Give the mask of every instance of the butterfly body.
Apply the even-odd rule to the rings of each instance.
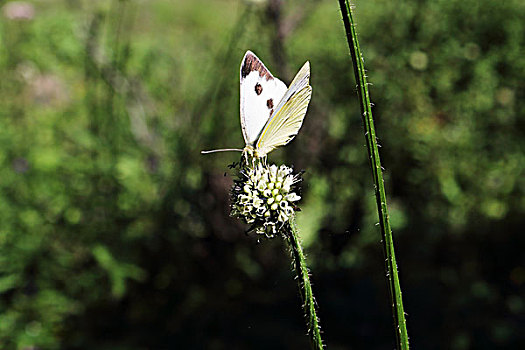
[[[240,117],[242,132],[246,145],[243,152],[258,158],[264,157],[274,149],[287,144],[296,136],[303,122],[311,96],[312,89],[309,84],[310,70],[309,62],[305,62],[288,88],[281,80],[272,75],[259,58],[252,51],[247,51],[242,60],[240,71]]]

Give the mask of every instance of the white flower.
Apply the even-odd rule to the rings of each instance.
[[[289,193],[291,194],[287,194],[285,198],[288,201],[292,202],[297,201],[301,199],[301,197],[295,193]]]
[[[269,173],[271,178],[275,178],[276,174],[277,176],[277,171],[278,169],[276,165],[271,165],[269,169]]]
[[[280,212],[278,217],[278,221],[282,222],[286,222],[289,218],[284,212]]]
[[[257,184],[256,188],[261,192],[263,192],[267,187],[267,182],[265,181],[259,181]]]
[[[275,165],[268,166],[259,161],[257,164],[248,165],[241,169],[239,179],[234,181],[234,185],[232,189],[232,206],[231,215],[241,218],[247,223],[252,225],[250,229],[259,234],[263,234],[268,237],[272,237],[278,234],[281,228],[289,221],[297,207],[291,203],[296,202],[302,198],[294,191],[300,186],[296,185],[301,181],[301,174],[293,175],[293,170],[289,167],[282,165],[278,167]]]
[[[256,196],[253,200],[253,204],[254,208],[258,209],[262,207],[264,203],[264,202],[261,198],[257,197]]]

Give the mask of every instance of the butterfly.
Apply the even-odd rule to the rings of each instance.
[[[288,144],[297,134],[302,125],[311,97],[312,89],[309,84],[310,72],[309,62],[305,63],[296,75],[288,88],[282,81],[272,75],[260,59],[252,52],[248,50],[242,60],[240,70],[240,117],[242,132],[246,145],[244,149],[227,149],[204,151],[200,153],[210,153],[220,151],[241,151],[257,158],[262,158],[277,147]]]

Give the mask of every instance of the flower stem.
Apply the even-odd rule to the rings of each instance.
[[[286,238],[291,252],[293,265],[298,277],[298,282],[307,324],[309,334],[311,339],[313,349],[323,349],[319,320],[316,313],[316,305],[310,281],[308,267],[307,269],[306,260],[299,241],[297,231],[298,231],[294,215],[289,222],[290,231],[286,233]]]
[[[385,262],[386,275],[388,280],[395,326],[396,330],[397,348],[401,350],[405,350],[409,349],[408,337],[404,310],[403,305],[402,296],[394,250],[394,244],[388,214],[384,184],[373,119],[369,94],[364,65],[364,61],[361,53],[354,24],[352,8],[347,0],[339,0],[340,7],[346,32],[347,39],[353,63],[354,72],[358,87],[358,93],[365,132],[367,146],[374,182],[378,214],[380,219],[380,224]]]

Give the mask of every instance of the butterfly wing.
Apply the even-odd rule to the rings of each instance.
[[[296,76],[268,121],[264,127],[256,144],[256,149],[258,156],[264,156],[275,148],[289,143],[297,134],[302,125],[311,97],[312,89],[309,84],[310,70],[309,62],[306,62]]]
[[[278,102],[282,99],[287,89],[286,85],[280,80],[273,76],[258,57],[252,51],[247,51],[241,63],[240,76],[240,116],[243,136],[247,145],[254,146],[255,142],[258,138],[263,128],[274,111]]]

